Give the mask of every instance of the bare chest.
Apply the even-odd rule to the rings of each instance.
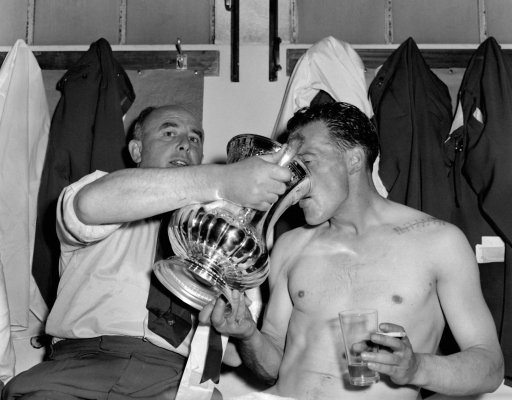
[[[427,259],[411,246],[398,246],[394,244],[381,245],[377,242],[355,248],[348,247],[340,243],[337,247],[333,242],[328,245],[313,243],[305,249],[301,257],[297,257],[289,273],[289,290],[295,309],[309,314],[313,312],[332,316],[341,310],[355,308],[377,308],[391,312],[396,315],[396,311],[409,312],[422,308],[435,292],[435,278]]]

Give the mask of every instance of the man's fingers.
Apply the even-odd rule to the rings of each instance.
[[[203,307],[203,308],[200,312],[198,318],[199,318],[199,322],[203,324],[210,324],[210,321],[211,315],[215,305],[215,301],[211,301]]]
[[[211,320],[212,324],[216,327],[221,326],[225,321],[226,305],[227,303],[221,298],[223,297],[219,297],[215,303],[215,304],[211,313]]]
[[[240,292],[237,290],[233,290],[231,294],[231,311],[227,316],[228,321],[232,323],[236,320],[238,314],[238,310],[240,307]]]
[[[405,329],[401,326],[396,324],[388,323],[380,323],[379,325],[379,329],[380,333],[385,333],[392,337],[392,333],[396,336],[400,336],[401,335],[405,336]]]
[[[275,164],[280,160],[284,153],[286,149],[287,145],[285,143],[277,152],[261,155],[260,158],[268,162]]]
[[[385,352],[380,352],[376,353],[370,352],[365,352],[361,354],[363,360],[380,364],[393,365],[399,365],[401,360],[399,356],[393,353]]]
[[[398,338],[379,333],[376,333],[371,335],[371,341],[374,343],[378,344],[380,346],[384,346],[392,350],[393,351],[398,351],[403,349],[404,348],[404,344],[400,338]]]
[[[241,296],[238,308],[236,318],[235,316],[235,321],[239,323],[241,321],[245,318],[246,318],[246,306],[247,308],[246,301],[246,297],[244,293],[241,293]]]

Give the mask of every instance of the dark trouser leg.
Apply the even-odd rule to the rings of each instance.
[[[186,359],[174,353],[159,348],[149,343],[138,339],[113,337],[104,337],[95,339],[69,340],[56,343],[50,360],[37,365],[12,379],[6,387],[2,396],[3,400],[9,400],[18,398],[40,400],[40,399],[67,400],[78,398],[83,399],[107,399],[111,400],[132,399],[144,400],[173,399],[177,390]]]

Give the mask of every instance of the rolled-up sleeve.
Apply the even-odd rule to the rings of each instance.
[[[106,172],[100,171],[95,171],[63,189],[59,197],[57,205],[57,232],[61,245],[61,251],[71,250],[77,247],[81,247],[98,241],[108,236],[120,227],[120,224],[87,225],[81,222],[76,215],[74,207],[74,198],[81,188],[107,174]]]

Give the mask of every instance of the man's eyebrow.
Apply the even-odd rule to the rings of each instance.
[[[171,127],[177,128],[178,126],[179,125],[175,122],[170,121],[166,121],[161,124],[159,128],[160,129]]]
[[[204,139],[204,132],[202,130],[198,129],[192,129],[192,132],[197,134],[201,139],[202,142]]]
[[[159,129],[163,129],[171,127],[174,128],[178,128],[179,126],[179,124],[175,122],[171,121],[166,121],[160,125]],[[204,140],[204,132],[200,129],[192,129],[192,132],[200,136],[201,140]]]

